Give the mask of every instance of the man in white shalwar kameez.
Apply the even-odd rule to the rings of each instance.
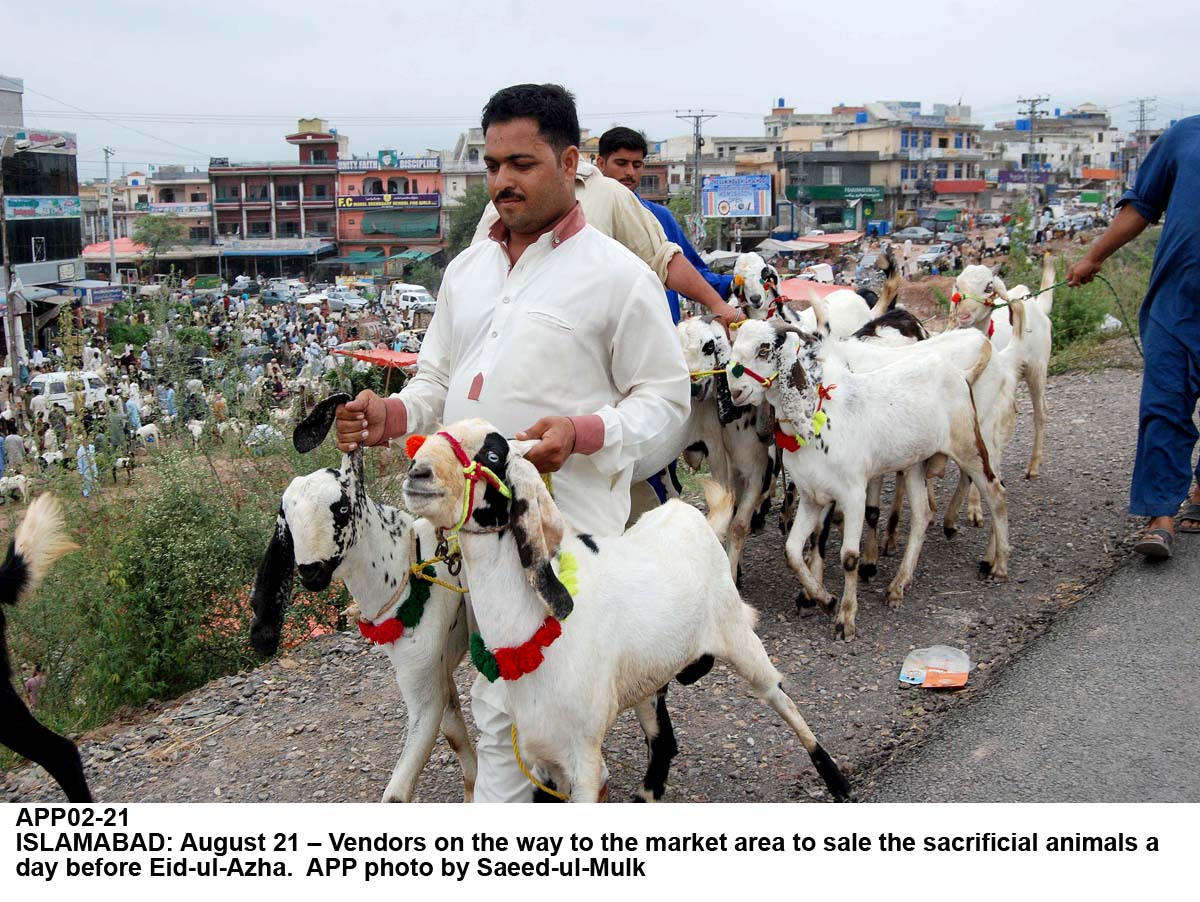
[[[554,472],[554,500],[576,528],[599,535],[620,535],[629,513],[632,466],[668,431],[677,428],[689,412],[689,376],[659,277],[630,251],[589,225],[575,195],[579,129],[572,96],[557,85],[520,85],[497,92],[483,111],[489,192],[499,214],[486,239],[463,251],[447,268],[434,316],[420,351],[418,372],[401,393],[385,400],[367,391],[337,411],[338,447],[349,453],[360,444],[377,445],[410,433],[425,433],[467,417],[484,417],[507,437],[541,440],[525,456],[543,472]],[[491,684],[480,676],[472,688],[473,715],[481,731],[475,801],[529,801],[533,789],[517,766],[512,751],[503,680]]]

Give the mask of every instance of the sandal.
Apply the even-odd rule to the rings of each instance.
[[[1180,516],[1181,521],[1188,520],[1200,522],[1200,502],[1189,501],[1183,509]],[[1200,527],[1184,527],[1180,526],[1180,531],[1187,533],[1200,533]]]
[[[1142,555],[1151,560],[1164,560],[1171,557],[1174,536],[1169,530],[1161,528],[1147,530],[1133,547],[1133,551]]]

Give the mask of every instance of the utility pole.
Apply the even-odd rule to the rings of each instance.
[[[1029,141],[1030,148],[1029,157],[1029,165],[1027,173],[1027,204],[1029,216],[1034,217],[1034,211],[1032,199],[1034,181],[1033,177],[1035,164],[1035,129],[1038,116],[1045,114],[1038,112],[1037,107],[1049,101],[1048,97],[1042,96],[1040,97],[1024,98],[1018,99],[1018,104],[1028,105],[1028,111],[1030,126],[1029,130],[1030,134]]]
[[[1135,174],[1139,169],[1144,155],[1147,122],[1149,118],[1155,111],[1151,104],[1155,101],[1156,97],[1144,97],[1134,100],[1138,105],[1138,126],[1136,136]]]
[[[701,211],[702,195],[700,167],[703,142],[702,131],[702,123],[716,118],[716,114],[706,114],[703,110],[697,111],[688,110],[684,115],[677,112],[676,118],[685,121],[691,122],[693,126],[694,146],[694,159],[692,180],[693,184],[693,212],[694,222],[692,239],[695,244],[699,235],[699,225],[703,219]]]
[[[110,157],[116,152],[110,147],[105,147],[101,149],[105,156],[106,185],[108,198],[107,223],[109,236],[110,268],[110,282],[115,285],[120,285],[120,277],[117,268],[115,248],[115,240],[113,214],[113,190],[111,180],[109,163]]]

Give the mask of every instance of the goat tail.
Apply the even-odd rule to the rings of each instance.
[[[993,352],[991,341],[984,341],[981,346],[979,356],[973,366],[965,375],[967,381],[969,386],[973,386],[986,369],[990,361]]]
[[[0,603],[13,604],[34,591],[56,560],[78,547],[66,534],[60,501],[53,495],[48,493],[36,499],[29,507],[10,544],[6,557],[0,565]]]
[[[719,540],[723,542],[734,514],[735,508],[735,495],[711,479],[699,479],[708,509],[707,521]]]
[[[1053,307],[1053,290],[1049,290],[1056,282],[1056,269],[1053,255],[1048,250],[1044,255],[1041,282],[1037,302],[1045,314],[1049,317]]]

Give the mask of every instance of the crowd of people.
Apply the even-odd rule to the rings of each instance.
[[[248,428],[272,421],[271,411],[290,407],[299,395],[306,403],[323,393],[321,382],[331,380],[348,389],[333,350],[349,342],[401,351],[419,350],[422,331],[413,329],[412,315],[376,298],[362,312],[331,313],[325,305],[301,305],[297,298],[265,306],[249,294],[232,291],[205,300],[177,290],[168,297],[169,310],[155,326],[153,300],[124,315],[122,324],[152,329],[150,340],[140,347],[128,342],[114,347],[95,327],[82,330],[74,353],[57,344],[47,351],[37,347],[20,365],[15,378],[7,375],[0,382],[0,476],[39,475],[58,465],[78,472],[84,497],[96,491],[98,474],[119,459],[129,457],[173,434],[210,434],[219,439],[228,421],[240,417]],[[196,341],[197,329],[206,330],[209,341]]]

